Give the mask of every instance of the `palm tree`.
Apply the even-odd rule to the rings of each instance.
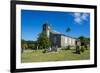
[[[67,34],[69,32],[71,32],[71,28],[69,26],[66,30]],[[68,45],[68,49],[70,49],[70,45]],[[69,39],[68,40],[69,42]]]
[[[70,32],[71,30],[71,28],[69,26],[66,30],[66,32]]]

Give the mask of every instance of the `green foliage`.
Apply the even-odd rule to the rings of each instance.
[[[82,45],[80,51],[83,52],[85,51],[85,47],[83,46]]]
[[[28,47],[28,45],[24,43],[24,44],[21,45],[22,50],[23,49],[27,49]]]
[[[79,54],[80,54],[80,46],[76,46],[76,53]]]
[[[46,48],[44,51],[43,49],[43,53],[46,53],[47,52]]]
[[[22,44],[26,44],[26,41],[22,39],[21,42]]]
[[[66,32],[70,32],[71,30],[71,28],[69,26],[66,30]]]
[[[35,47],[35,43],[37,42],[33,41],[27,41],[22,39],[21,42],[22,50],[23,48],[26,49],[34,49]],[[26,48],[26,46],[27,46],[27,47]]]
[[[70,50],[71,48],[70,44],[69,46],[68,44],[67,50]]]
[[[83,36],[81,36],[79,37],[80,41],[84,41],[85,37]]]
[[[47,36],[46,36],[45,32],[44,32],[40,33],[40,34],[38,38],[37,45],[38,43],[38,48],[41,49],[45,49],[51,46],[51,42]]]
[[[35,48],[35,44],[28,44],[28,48],[30,49],[34,49]]]
[[[26,52],[22,53],[21,58],[22,63],[26,63],[37,62],[43,62],[56,61],[68,61],[72,60],[71,61],[75,60],[79,61],[77,60],[86,60],[90,59],[90,50],[87,50],[80,54],[73,53],[73,50],[60,50],[60,51],[56,53],[52,52],[47,53],[43,53],[44,49],[43,50],[39,50],[32,52],[34,51],[28,52]]]
[[[85,43],[86,44],[90,44],[90,38],[87,38],[83,36],[80,36],[79,38],[81,42]]]

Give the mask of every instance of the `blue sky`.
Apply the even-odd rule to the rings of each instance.
[[[77,37],[81,36],[90,37],[90,15],[89,13],[69,12],[60,12],[56,11],[58,12],[54,11],[44,11],[28,10],[21,10],[21,31],[22,39],[27,40],[33,40],[35,41],[37,39],[38,35],[42,30],[42,25],[46,22],[48,22],[50,25],[53,31],[56,31],[69,36],[77,38]],[[67,33],[66,30],[69,26],[71,28],[71,32]]]

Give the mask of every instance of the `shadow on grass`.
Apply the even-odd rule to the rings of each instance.
[[[71,52],[74,54],[82,54],[79,52],[73,51],[75,52]]]

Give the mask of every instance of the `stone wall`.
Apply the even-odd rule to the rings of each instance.
[[[61,36],[58,34],[52,34],[51,32],[50,37],[51,42],[52,41],[53,46],[57,47],[61,47]]]
[[[69,46],[75,46],[75,43],[76,39],[69,37],[65,36],[61,36],[61,46],[64,47],[71,45]]]

